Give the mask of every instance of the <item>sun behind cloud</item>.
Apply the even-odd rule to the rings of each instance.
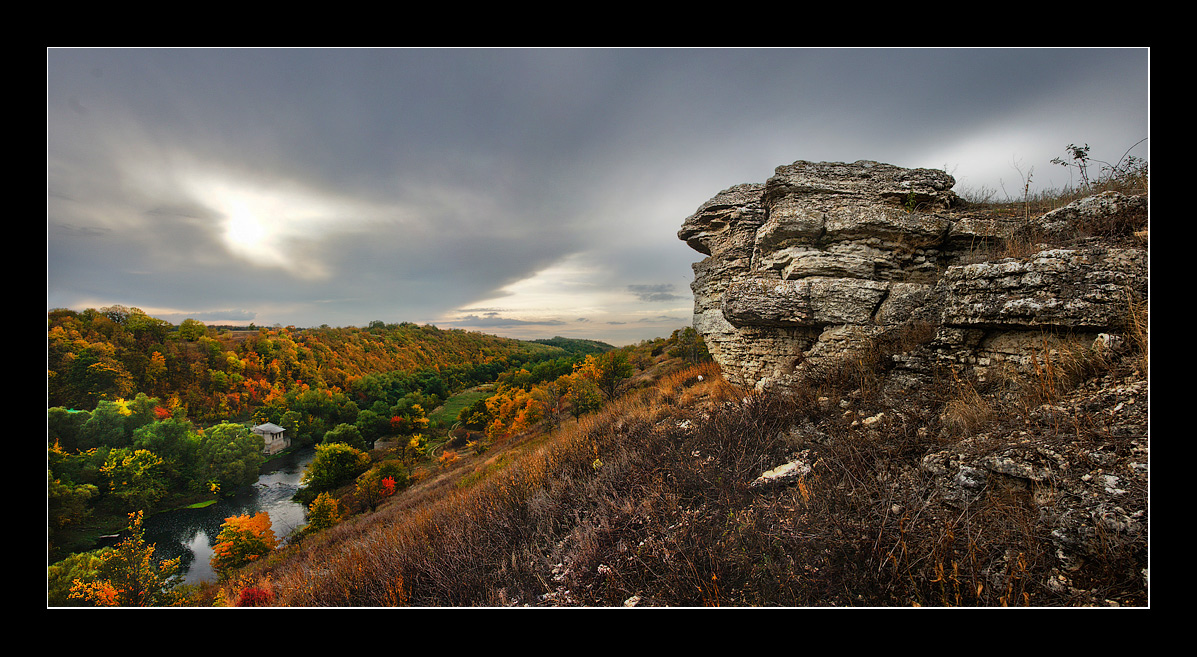
[[[277,253],[267,240],[270,232],[260,219],[242,202],[235,202],[233,207],[225,219],[224,240],[231,250],[250,257],[258,255],[276,259]]]
[[[316,245],[333,235],[361,232],[384,211],[357,201],[311,189],[290,181],[243,181],[230,174],[205,172],[189,175],[187,186],[195,201],[209,207],[219,219],[215,227],[221,241],[229,253],[255,266],[282,269],[297,277],[309,280],[324,278],[331,274]]]

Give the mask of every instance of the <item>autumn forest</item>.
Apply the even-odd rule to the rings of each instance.
[[[409,470],[425,456],[429,438],[452,427],[466,431],[472,449],[569,408],[576,416],[598,406],[607,387],[628,374],[627,352],[598,342],[560,338],[530,342],[459,330],[376,321],[363,328],[217,327],[187,319],[177,326],[133,308],[116,306],[79,311],[59,309],[48,312],[48,503],[48,555],[51,604],[117,604],[113,587],[96,586],[97,569],[134,544],[93,551],[96,536],[121,531],[135,544],[143,516],[224,496],[253,483],[264,460],[263,439],[249,428],[267,422],[284,428],[292,449],[316,446],[319,454],[306,473],[303,504],[311,506],[313,530],[328,522],[328,515],[347,512],[322,493],[357,478],[360,506],[371,506],[407,483]],[[430,413],[454,394],[486,384],[486,391],[451,417]],[[400,445],[388,460],[373,464],[367,453],[378,440]],[[222,541],[219,554],[230,564],[238,560],[228,552],[237,541]],[[244,529],[251,536],[256,518],[243,518],[229,533]]]
[[[161,511],[208,504],[252,485],[266,459],[263,438],[249,429],[269,422],[285,429],[290,450],[316,447],[296,500],[307,508],[308,523],[299,534],[320,531],[349,514],[370,509],[411,482],[420,464],[431,461],[430,443],[481,452],[493,443],[534,426],[550,428],[563,417],[577,417],[599,408],[647,351],[561,337],[530,342],[412,323],[372,322],[365,328],[212,326],[188,319],[177,326],[133,308],[116,306],[80,311],[57,309],[48,312],[47,432],[49,605],[168,605],[169,600],[144,598],[174,588],[166,584],[178,563],[150,560],[154,548],[141,539],[143,519]],[[275,536],[265,515],[228,518],[215,549],[212,567],[228,572],[296,537]],[[706,352],[691,328],[654,347]],[[160,586],[123,587],[114,582],[140,567],[139,578],[159,582]],[[116,547],[96,548],[97,537],[119,533],[125,539]],[[442,461],[456,458],[456,450],[443,448],[434,457]],[[141,598],[127,598],[129,588],[139,588]]]

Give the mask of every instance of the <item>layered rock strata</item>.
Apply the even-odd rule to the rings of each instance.
[[[1029,257],[992,260],[1011,240],[1051,232],[1062,235],[1079,222],[1094,222],[1094,215],[1145,211],[1145,200],[1111,197],[1082,201],[1032,221],[978,217],[968,213],[951,189],[956,181],[941,170],[902,168],[877,162],[831,163],[798,162],[778,167],[766,183],[739,185],[719,193],[685,220],[678,237],[708,258],[694,265],[694,324],[730,382],[749,387],[790,386],[820,363],[850,355],[880,333],[919,320],[937,328],[934,339],[915,353],[898,355],[899,366],[913,373],[925,373],[942,364],[975,370],[982,376],[993,367],[1025,367],[1050,350],[1090,346],[1097,337],[1119,331],[1130,301],[1147,299],[1147,258],[1145,248],[1119,247],[1083,242],[1063,248],[1031,249]]]

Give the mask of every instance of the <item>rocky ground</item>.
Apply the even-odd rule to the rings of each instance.
[[[773,474],[778,482],[809,481],[821,472],[841,489],[868,480],[857,496],[871,499],[852,512],[873,518],[866,532],[892,533],[892,517],[901,518],[895,550],[887,553],[895,570],[974,565],[968,575],[930,574],[927,581],[968,581],[973,595],[953,598],[960,604],[1018,604],[1062,605],[1145,605],[1148,587],[1147,195],[1104,191],[1041,214],[1014,214],[969,206],[949,191],[955,182],[941,171],[904,169],[862,160],[851,164],[798,162],[780,167],[768,182],[725,189],[686,220],[678,236],[707,257],[695,265],[695,323],[729,380],[752,390],[782,390],[801,395],[838,377],[840,395],[821,398],[832,407],[819,419],[808,417],[792,430],[802,448]],[[913,547],[914,525],[923,527],[921,559],[903,562],[896,556]],[[846,513],[858,500],[842,498],[830,515]],[[865,453],[873,464],[857,463]]]

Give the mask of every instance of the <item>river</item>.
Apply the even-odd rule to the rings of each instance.
[[[155,515],[145,520],[145,542],[156,544],[155,558],[164,559],[182,557],[180,571],[186,585],[218,580],[209,563],[216,538],[225,519],[235,515],[253,515],[264,510],[270,516],[274,533],[281,543],[287,535],[306,524],[304,507],[290,499],[298,489],[304,469],[316,455],[314,449],[308,448],[269,461],[255,484],[249,489],[201,509],[182,509]]]

